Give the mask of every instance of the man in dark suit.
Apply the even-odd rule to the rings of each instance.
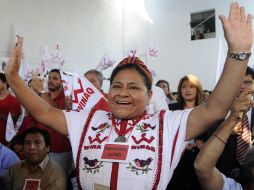
[[[236,126],[233,131],[231,136],[229,138],[226,145],[224,150],[220,158],[217,163],[216,167],[224,174],[228,177],[229,177],[231,173],[234,168],[239,168],[240,164],[236,157],[237,151],[237,138],[240,134],[241,136],[242,129]],[[249,67],[247,67],[246,73],[243,82],[242,86],[240,91],[243,91],[245,89],[254,89],[254,70]],[[253,127],[254,123],[254,109],[251,109],[247,114],[249,127],[250,131],[254,131]]]

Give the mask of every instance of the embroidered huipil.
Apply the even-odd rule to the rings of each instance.
[[[79,184],[82,189],[93,189],[97,184],[110,187],[111,184],[111,189],[150,189],[166,189],[168,183],[176,166],[178,163],[182,153],[188,143],[185,139],[187,120],[190,110],[182,111],[162,111],[152,115],[145,114],[139,122],[132,120],[128,120],[127,128],[134,127],[125,136],[128,142],[131,146],[131,150],[129,159],[127,163],[121,163],[116,167],[112,167],[113,162],[103,162],[100,160],[104,144],[108,142],[113,142],[118,136],[116,130],[120,128],[121,121],[113,118],[111,113],[103,111],[79,112],[64,112],[67,121],[68,131],[72,147],[74,159],[77,169],[77,179]],[[114,120],[113,125],[111,120]]]

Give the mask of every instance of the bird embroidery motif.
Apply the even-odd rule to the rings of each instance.
[[[83,170],[87,170],[87,173],[94,173],[99,172],[99,167],[100,169],[103,165],[102,166],[102,162],[101,162],[96,159],[92,159],[90,160],[86,157],[83,158],[84,163],[84,167]]]
[[[148,172],[149,171],[153,169],[149,168],[150,165],[153,160],[150,156],[149,158],[148,158],[145,160],[139,159],[137,158],[133,160],[133,163],[130,162],[128,166],[126,168],[130,170],[131,172],[135,172],[137,176],[138,174],[139,176],[140,171],[142,175],[143,174],[147,174]]]
[[[150,130],[150,129],[153,130],[155,129],[156,125],[154,126],[149,125],[151,124],[144,123],[142,124],[137,125],[137,130],[140,130],[141,133],[144,133]]]

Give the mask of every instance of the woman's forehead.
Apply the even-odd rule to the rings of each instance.
[[[141,74],[137,71],[134,69],[124,69],[126,70],[122,70],[118,72],[115,76],[113,80],[113,82],[117,82],[126,81],[137,83],[138,82],[143,82],[143,78]]]
[[[193,85],[195,84],[191,81],[187,79],[188,80],[184,80],[182,84],[189,85]]]

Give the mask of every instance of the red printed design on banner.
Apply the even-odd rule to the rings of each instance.
[[[88,137],[90,144],[94,144],[92,143],[97,142],[100,144],[104,142],[104,141],[108,139],[108,136],[107,136],[102,139],[99,138],[101,134],[99,132],[94,139],[90,136]]]
[[[73,93],[74,97],[73,103],[74,101],[74,103],[78,103],[78,94],[83,93],[84,92],[81,80],[79,79],[78,78],[78,82],[80,86],[80,89],[73,90],[75,91]]]
[[[87,89],[86,87],[86,92],[84,92],[82,97],[80,101],[77,109],[79,110],[83,109],[86,105],[86,104],[88,101],[91,95],[95,93],[95,92],[92,88],[88,87]]]
[[[135,138],[137,137],[131,136],[133,140],[136,144],[139,144],[144,141],[148,143],[149,144],[155,139],[154,136],[151,136],[150,139],[149,139],[145,137],[146,135],[146,133],[144,133],[140,136],[143,137],[138,140]]]

